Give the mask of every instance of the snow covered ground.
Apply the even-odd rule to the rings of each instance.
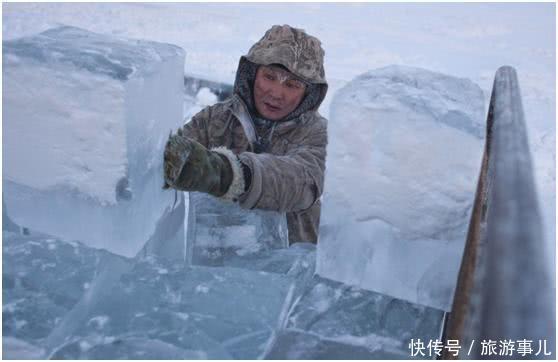
[[[353,4],[222,4],[89,3],[36,4],[3,4],[3,39],[10,39],[39,32],[60,24],[77,26],[96,32],[176,44],[186,50],[185,72],[232,84],[239,57],[273,24],[288,24],[305,29],[320,38],[326,51],[326,74],[330,83],[330,91],[321,109],[324,115],[329,115],[329,106],[334,92],[356,76],[369,70],[393,64],[413,66],[472,80],[482,88],[488,104],[494,73],[499,66],[512,65],[517,69],[522,92],[531,148],[534,154],[535,175],[544,218],[546,239],[554,252],[555,237],[555,118],[555,5],[551,3],[530,4],[526,3],[382,4],[367,3]],[[550,251],[549,257],[553,262],[555,253]]]

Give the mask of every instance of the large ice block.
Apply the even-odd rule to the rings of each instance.
[[[446,310],[450,309],[482,157],[484,126],[484,101],[481,89],[470,81],[411,67],[391,66],[366,73],[354,79],[336,94],[331,104],[327,168],[317,265],[317,271],[321,276],[413,302]]]
[[[69,240],[78,239],[91,246],[104,248],[125,256],[135,255],[147,240],[153,237],[157,223],[163,214],[172,212],[176,196],[174,192],[162,190],[162,154],[169,132],[182,124],[184,50],[174,45],[118,38],[71,27],[58,27],[33,36],[3,42],[3,196],[13,221],[21,225]]]
[[[194,265],[222,266],[243,264],[242,259],[249,259],[263,252],[288,247],[288,232],[285,215],[279,212],[259,210],[246,210],[239,207],[237,203],[224,201],[203,193],[191,192],[189,198],[187,237],[187,260]]]

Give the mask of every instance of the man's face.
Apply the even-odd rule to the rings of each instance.
[[[304,97],[306,87],[305,83],[297,79],[293,74],[286,70],[273,66],[260,66],[257,71],[254,86],[254,96],[255,106],[260,115],[267,119],[276,121],[282,119],[296,109]]]

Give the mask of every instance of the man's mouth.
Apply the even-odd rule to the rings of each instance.
[[[264,104],[269,111],[276,112],[282,109],[281,108],[281,107],[271,104],[267,102],[264,102]]]

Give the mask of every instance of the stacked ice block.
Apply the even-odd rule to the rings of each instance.
[[[331,105],[327,167],[317,266],[317,272],[323,277],[446,311],[450,310],[472,207],[483,147],[484,103],[482,90],[472,81],[416,68],[393,66],[371,71],[356,78],[336,93]]]
[[[14,223],[69,240],[80,240],[88,245],[128,256],[134,256],[149,238],[154,239],[156,226],[164,212],[168,215],[176,209],[175,193],[162,190],[162,152],[170,130],[177,128],[182,122],[184,51],[173,45],[145,41],[121,39],[71,27],[58,27],[33,36],[3,42],[3,196]],[[171,234],[183,233],[182,223],[172,232],[166,231]]]

